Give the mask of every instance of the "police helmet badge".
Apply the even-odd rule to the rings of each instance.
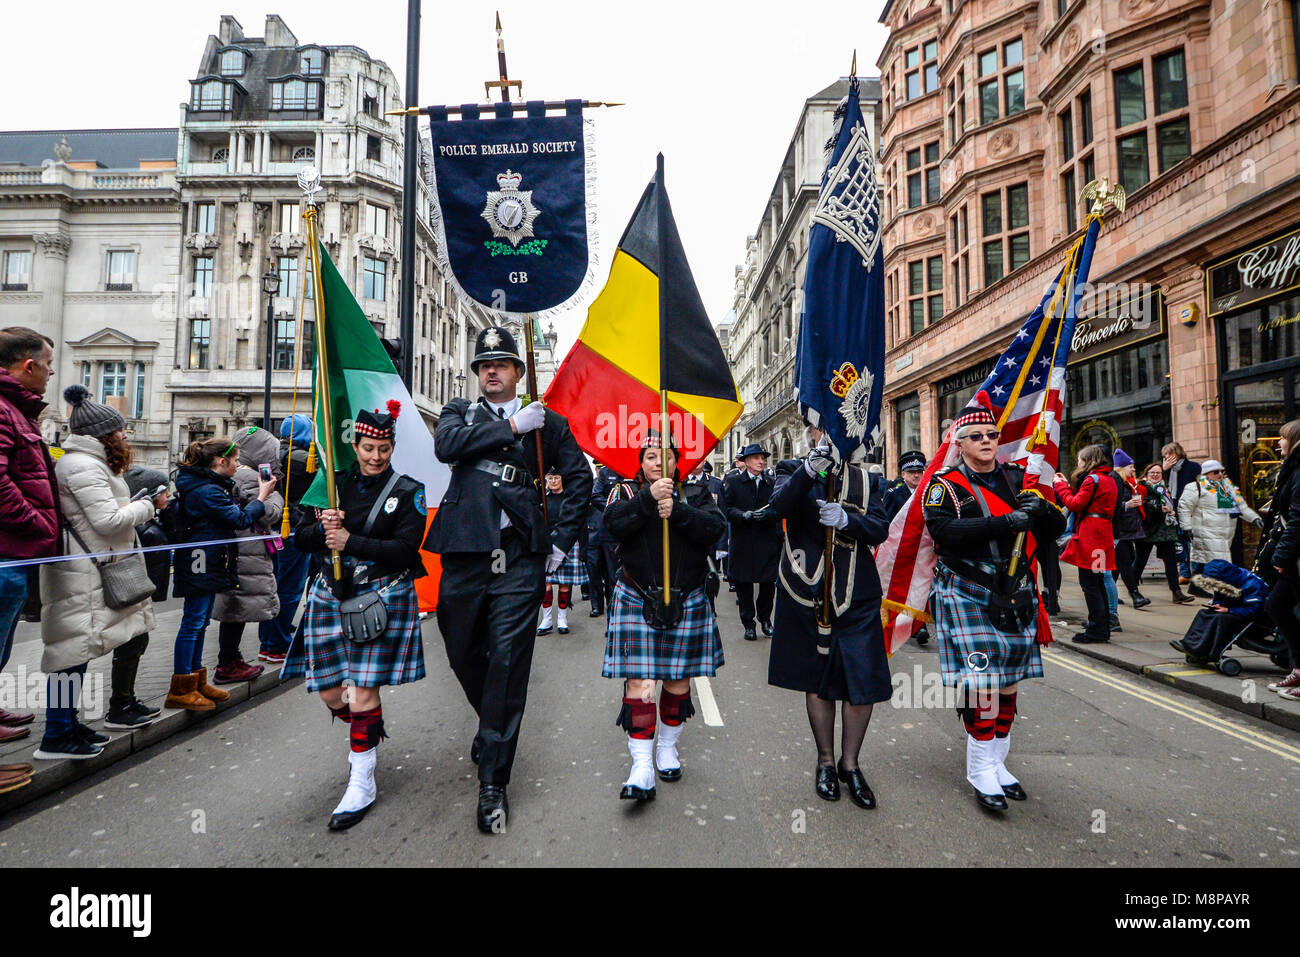
[[[483,338],[483,344],[490,349],[494,349],[501,344],[502,339],[499,331],[495,328],[488,329]]]

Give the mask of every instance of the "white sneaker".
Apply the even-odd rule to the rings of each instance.
[[[633,761],[631,772],[620,793],[620,798],[641,801],[653,800],[655,796],[655,775],[652,757],[655,741],[628,737],[628,745]]]
[[[564,608],[559,608],[556,613],[556,622],[558,634],[569,634],[568,617],[568,607]]]
[[[537,629],[537,634],[542,635],[547,634],[552,630],[554,607],[543,607],[540,624]]]
[[[342,829],[358,821],[359,817],[337,821],[341,815],[350,816],[367,811],[377,798],[377,790],[374,773],[377,762],[377,747],[363,752],[349,751],[350,775],[348,785],[342,799],[334,811],[329,825],[332,830]]]
[[[681,776],[680,758],[677,749],[677,743],[685,726],[684,722],[675,726],[665,724],[661,721],[658,728],[658,737],[656,743],[655,762],[657,766],[659,778],[667,782],[674,782],[680,780]]]

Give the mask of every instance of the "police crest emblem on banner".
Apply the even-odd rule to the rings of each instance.
[[[478,107],[462,106],[460,119],[449,119],[445,108],[429,108],[431,143],[432,222],[440,267],[464,295],[500,314],[544,313],[562,306],[593,281],[596,251],[593,154],[591,121],[583,119],[581,100],[565,101],[563,114],[548,115],[542,102],[528,102],[525,113],[516,116],[512,106],[481,111]]]

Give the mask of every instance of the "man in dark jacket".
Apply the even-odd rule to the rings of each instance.
[[[892,520],[908,501],[912,493],[919,485],[927,464],[924,454],[919,451],[913,450],[905,453],[899,459],[900,478],[888,486],[884,503],[888,521]]]
[[[279,608],[277,617],[259,623],[259,660],[270,663],[283,662],[291,644],[295,629],[294,622],[309,573],[312,555],[297,549],[291,535],[274,558]],[[314,478],[307,470],[309,452],[313,438],[312,418],[304,413],[296,413],[282,422],[280,432],[280,468],[286,479],[284,490],[291,528],[296,529],[305,517],[300,501]],[[277,520],[271,531],[280,531]]]
[[[0,562],[56,555],[60,528],[57,485],[52,462],[36,421],[46,404],[42,398],[53,371],[52,340],[25,327],[11,327],[0,331]],[[0,671],[7,664],[12,648],[13,636],[28,595],[28,568],[18,566],[0,569]],[[29,736],[34,714],[0,711],[0,744]]]
[[[723,508],[731,527],[729,554],[729,579],[735,583],[745,640],[756,640],[756,618],[768,638],[773,634],[771,621],[781,543],[781,533],[777,517],[768,505],[775,490],[775,478],[765,469],[768,453],[757,443],[745,447],[740,454],[745,466],[744,471],[729,475],[723,484]],[[756,605],[754,585],[759,586]]]
[[[472,404],[458,396],[444,405],[435,432],[435,455],[453,468],[449,485],[423,547],[442,556],[437,617],[451,666],[480,720],[471,754],[479,768],[478,828],[484,833],[503,833],[508,815],[506,792],[520,732],[546,572],[558,567],[581,534],[594,479],[564,417],[545,409],[539,401],[523,405],[515,392],[525,369],[513,336],[505,329],[491,326],[479,334],[471,367],[478,377],[482,399]],[[543,515],[534,432],[540,432],[545,469],[558,468],[566,493],[559,514]]]
[[[603,532],[603,515],[610,493],[619,481],[618,474],[608,467],[601,465],[597,469],[589,502],[586,523],[586,549],[585,556],[590,586],[591,606],[589,617],[599,617],[604,614],[617,577],[617,568],[614,545]]]
[[[1194,485],[1201,471],[1200,463],[1189,460],[1182,446],[1177,442],[1170,442],[1161,448],[1165,485],[1175,506],[1184,489]],[[1178,539],[1180,547],[1178,561],[1180,573],[1180,584],[1188,584],[1191,576],[1190,551],[1190,537],[1185,530],[1179,528]]]

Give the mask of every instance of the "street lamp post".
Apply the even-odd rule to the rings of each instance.
[[[458,372],[455,378],[457,385],[457,392],[458,396],[463,397],[464,395],[464,383],[467,377],[463,372]]]
[[[273,301],[279,290],[281,281],[278,272],[272,268],[262,275],[261,284],[267,298],[266,313],[266,341],[264,409],[262,427],[269,432],[271,428],[271,402],[272,372],[274,360],[274,330]]]

